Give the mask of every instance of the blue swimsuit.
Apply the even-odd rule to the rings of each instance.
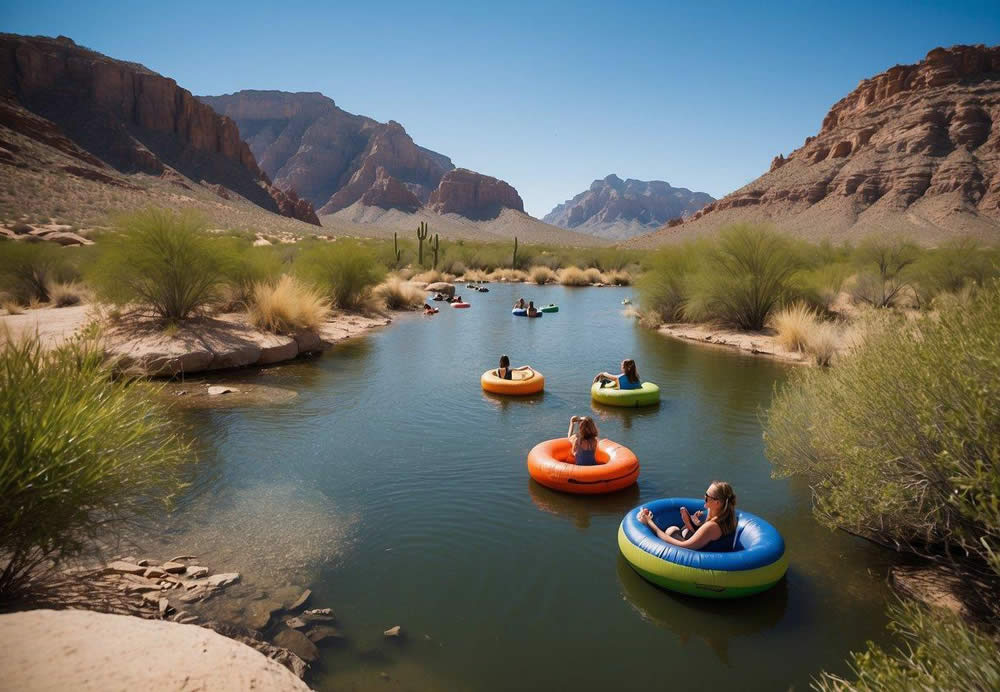
[[[641,382],[636,382],[634,383],[629,380],[628,376],[624,374],[617,375],[618,387],[621,390],[632,390],[641,388]]]
[[[578,447],[578,451],[575,455],[575,462],[577,466],[590,466],[597,465],[596,456],[596,443],[594,449],[585,449],[582,445]]]

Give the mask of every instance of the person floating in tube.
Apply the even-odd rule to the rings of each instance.
[[[497,378],[508,380],[513,380],[512,373],[515,371],[530,371],[534,372],[530,366],[526,365],[513,368],[510,367],[510,361],[508,355],[502,355],[499,360],[499,368],[495,371]]]
[[[572,452],[577,466],[593,466],[597,464],[596,457],[599,435],[598,429],[592,418],[585,416],[571,416],[567,436],[572,444]],[[574,433],[575,424],[579,424],[578,431]]]
[[[641,381],[637,373],[636,362],[632,359],[622,360],[621,367],[622,372],[618,374],[614,374],[606,372],[598,373],[594,378],[593,382],[601,382],[601,388],[604,388],[606,384],[614,383],[618,389],[625,390],[632,390],[641,388]]]
[[[722,481],[713,481],[705,493],[705,506],[709,512],[703,521],[701,509],[690,515],[686,508],[681,507],[680,514],[684,527],[670,526],[663,530],[656,524],[651,511],[644,507],[639,510],[637,520],[650,527],[661,540],[677,546],[697,550],[704,548],[711,543],[734,533],[737,526],[737,519],[735,510],[736,496],[730,484]]]

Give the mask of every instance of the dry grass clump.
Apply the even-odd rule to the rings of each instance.
[[[632,278],[629,272],[622,270],[611,270],[603,275],[602,282],[608,284],[618,286],[629,286],[632,282]]]
[[[411,280],[416,282],[431,283],[440,282],[445,280],[444,275],[436,269],[425,271],[412,276]]]
[[[86,290],[81,284],[74,282],[60,283],[62,282],[53,282],[48,287],[48,291],[51,303],[58,308],[77,305],[87,300],[88,294]]]
[[[8,315],[18,315],[23,313],[24,309],[22,305],[18,301],[11,299],[7,299],[0,302],[0,308],[2,308],[6,311]]]
[[[250,322],[261,329],[284,335],[301,329],[317,329],[321,323],[327,320],[331,311],[330,302],[317,290],[306,285],[289,275],[284,275],[275,283],[260,283],[255,286],[253,292],[253,299],[248,311]]]
[[[488,274],[486,271],[479,269],[468,269],[461,278],[461,280],[469,282],[476,281],[488,281]]]
[[[777,341],[783,347],[789,350],[801,352],[805,350],[811,334],[817,326],[817,320],[816,311],[809,307],[803,302],[799,302],[784,308],[772,316],[771,325],[777,332]]]
[[[403,280],[409,280],[416,274],[415,270],[410,267],[406,267],[396,271],[396,275]]]
[[[589,284],[605,283],[605,277],[597,267],[589,267],[584,270],[584,276]]]
[[[592,282],[588,277],[586,272],[575,266],[570,266],[560,270],[557,275],[559,283],[566,286],[589,286]],[[596,273],[599,282],[601,273],[595,269],[591,270]]]
[[[426,300],[426,292],[412,283],[403,281],[395,277],[391,277],[373,289],[373,294],[376,299],[382,302],[387,309],[396,310],[414,309],[422,307]]]
[[[840,341],[837,329],[834,325],[828,322],[821,322],[816,324],[813,330],[808,336],[806,350],[813,358],[817,365],[824,366],[829,366],[839,349]]]
[[[521,270],[504,268],[495,270],[488,275],[487,280],[491,281],[514,282],[523,282],[527,281],[529,277],[527,273]]]
[[[530,268],[528,272],[532,282],[542,285],[556,280],[556,273],[547,266],[541,265]]]

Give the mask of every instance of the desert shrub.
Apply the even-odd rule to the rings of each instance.
[[[275,283],[282,274],[283,263],[281,253],[269,246],[255,247],[243,240],[231,237],[213,240],[213,246],[219,253],[222,260],[222,269],[226,284],[221,293],[222,300],[219,307],[227,311],[248,309],[253,300],[256,287],[261,284]]]
[[[1000,641],[969,625],[948,610],[931,609],[912,603],[890,606],[890,627],[901,639],[903,645],[890,652],[871,642],[865,652],[851,654],[851,665],[854,681],[824,672],[813,687],[824,692],[908,690],[1000,690],[1000,658],[997,653]]]
[[[48,290],[50,300],[55,307],[66,307],[79,304],[86,299],[86,291],[82,286],[74,282],[67,283],[55,282],[49,285]]]
[[[144,383],[111,377],[99,348],[77,342],[44,352],[37,338],[10,341],[0,352],[0,492],[0,598],[11,597],[51,562],[78,556],[95,546],[96,539],[161,505],[180,485],[178,470],[191,451],[176,435],[175,427]]]
[[[464,280],[469,281],[486,281],[488,276],[488,275],[485,271],[476,269],[470,269],[465,272],[464,276]]]
[[[870,331],[850,355],[831,370],[803,369],[794,373],[776,394],[765,422],[766,450],[776,476],[804,475],[813,486],[814,510],[821,521],[909,550],[940,555],[969,555],[1000,573],[1000,326],[1000,282],[978,292],[970,306],[941,311],[936,319],[925,318],[916,322],[899,321],[897,328]]]
[[[589,286],[591,282],[584,271],[578,267],[574,266],[562,268],[558,273],[558,280],[560,284],[567,286]]]
[[[656,252],[649,261],[649,269],[641,275],[637,283],[643,309],[650,317],[646,321],[652,321],[652,315],[657,315],[660,321],[677,322],[685,319],[684,309],[688,296],[688,282],[690,277],[698,267],[704,244],[687,243],[683,245],[667,246]]]
[[[0,308],[2,308],[10,315],[18,315],[23,313],[24,308],[20,303],[10,298],[0,301]]]
[[[800,352],[805,351],[810,338],[818,326],[816,312],[803,302],[798,302],[774,313],[771,319],[771,325],[777,332],[777,342],[786,349]]]
[[[538,265],[531,268],[528,273],[533,283],[541,285],[554,281],[556,278],[556,274],[548,266]]]
[[[13,242],[5,244],[0,255],[0,288],[22,303],[26,304],[33,300],[44,302],[49,300],[49,285],[66,277],[67,256],[63,249],[52,244],[43,242],[37,243]]]
[[[810,354],[817,365],[824,366],[829,366],[838,352],[841,342],[837,327],[828,322],[818,322],[806,338],[805,351]]]
[[[330,315],[330,302],[316,289],[289,275],[284,275],[274,282],[260,282],[254,286],[248,306],[248,313],[251,323],[262,329],[280,334],[286,334],[305,329],[316,330]]]
[[[303,250],[296,263],[296,269],[303,277],[312,282],[331,298],[336,307],[351,309],[363,307],[372,287],[381,281],[385,274],[385,269],[376,262],[374,252],[369,248],[355,241],[342,239],[334,243],[319,245]]]
[[[413,284],[391,276],[373,289],[373,295],[384,304],[385,308],[396,310],[403,310],[422,307],[426,300],[427,293]]]
[[[900,240],[868,240],[859,246],[855,254],[855,261],[858,267],[858,273],[853,292],[855,300],[879,308],[886,308],[897,304],[905,297],[910,289],[908,268],[918,259],[919,249],[913,243]]]
[[[828,312],[842,291],[847,280],[853,272],[853,267],[847,262],[842,261],[824,264],[797,272],[792,281],[792,292],[799,298],[818,311]]]
[[[605,278],[601,271],[595,267],[589,267],[583,270],[584,277],[589,284],[603,283]]]
[[[89,282],[96,290],[100,299],[122,306],[136,304],[167,320],[183,320],[215,300],[224,279],[225,259],[213,240],[204,234],[204,224],[199,217],[191,214],[177,214],[163,209],[149,209],[117,217],[116,223],[119,232],[103,240],[101,254],[88,275]]]
[[[982,248],[972,239],[958,239],[947,243],[939,248],[926,251],[913,263],[911,277],[921,304],[927,306],[935,296],[944,293],[957,294],[968,286],[982,286],[1000,274],[1000,265],[995,251]]]
[[[462,276],[466,274],[467,268],[461,260],[456,259],[443,264],[442,268],[445,273],[457,276]]]
[[[791,293],[791,278],[800,265],[790,240],[766,229],[746,224],[737,224],[722,231],[714,246],[710,247],[692,278],[688,300],[683,308],[687,317],[695,321],[714,320],[745,330],[761,330],[773,310]]]
[[[502,268],[492,271],[487,277],[489,281],[518,282],[525,282],[530,277],[523,271],[515,269]]]

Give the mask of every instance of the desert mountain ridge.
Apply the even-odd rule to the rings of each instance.
[[[602,179],[594,180],[588,189],[554,208],[542,220],[560,227],[611,239],[623,239],[649,232],[672,220],[689,216],[716,199],[705,193],[692,191],[686,188],[676,188],[663,181],[645,181],[628,178],[624,181],[614,173]]]
[[[629,240],[627,246],[644,247],[695,237],[735,222],[763,222],[789,233],[815,240],[855,241],[871,235],[902,235],[931,246],[958,236],[970,236],[987,243],[1000,243],[1000,46],[961,45],[932,49],[919,64],[895,66],[871,78],[862,80],[856,89],[832,106],[819,131],[787,156],[775,156],[769,171],[745,186],[706,207],[681,224]]]
[[[385,124],[365,116],[352,114],[338,107],[334,100],[316,92],[296,92],[245,90],[231,94],[197,97],[222,115],[234,119],[264,171],[280,185],[296,189],[326,217],[357,204],[412,213],[423,207],[440,214],[453,213],[476,221],[496,218],[504,208],[523,212],[523,202],[515,189],[504,181],[465,169],[456,169],[449,157],[417,145],[401,124],[391,119]]]

